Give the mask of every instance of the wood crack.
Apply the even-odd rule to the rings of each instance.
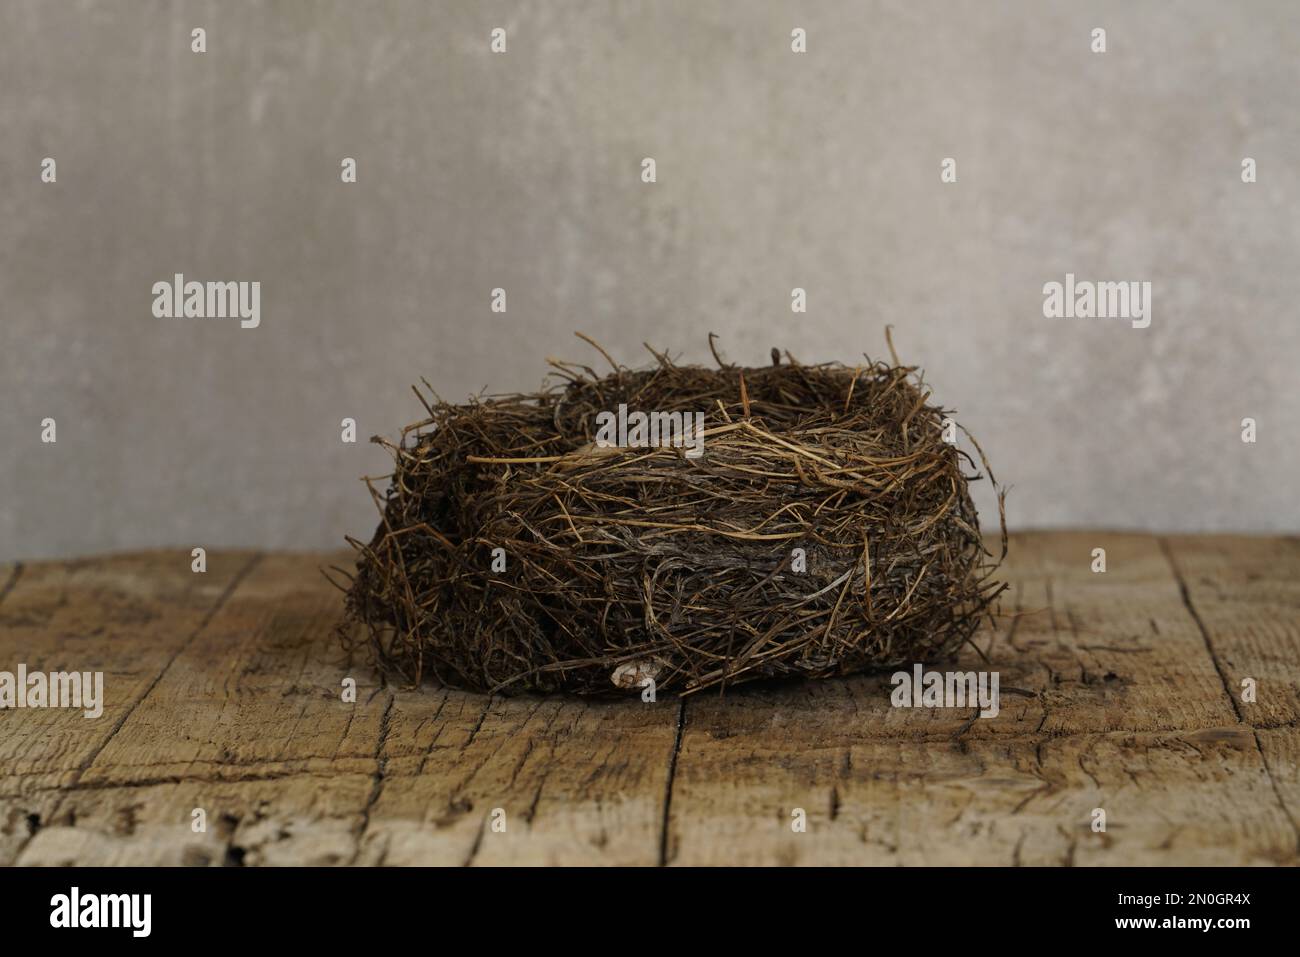
[[[366,802],[361,812],[361,822],[356,834],[354,852],[350,862],[355,864],[361,853],[365,837],[370,823],[372,810],[381,795],[385,781],[387,760],[384,752],[391,725],[391,713],[395,698],[393,694],[389,693],[384,712],[381,718],[374,758],[376,763],[372,786]]]
[[[1183,603],[1198,627],[1234,712],[1240,723],[1251,727],[1252,738],[1275,797],[1284,816],[1290,824],[1296,836],[1296,851],[1300,854],[1300,824],[1288,808],[1263,748],[1257,728],[1247,722],[1239,704],[1232,692],[1231,684],[1216,652],[1208,629],[1191,599],[1189,590],[1165,537],[1160,537],[1158,541],[1178,583]]]
[[[5,599],[13,590],[20,578],[24,569],[24,564],[18,561],[13,567],[3,587],[0,587],[0,605]]]
[[[681,747],[685,722],[686,700],[682,698],[679,703],[674,743],[670,755],[666,780],[659,848],[659,866],[665,866],[669,863],[670,823],[671,805],[676,769]]]
[[[1232,692],[1229,680],[1215,649],[1208,630],[1191,600],[1190,593],[1180,570],[1173,556],[1166,538],[1160,536],[1158,543],[1171,569],[1179,588],[1183,604],[1197,626],[1216,670],[1233,711],[1236,715],[1239,723],[1247,723],[1236,699]]]

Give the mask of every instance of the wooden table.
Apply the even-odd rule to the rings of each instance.
[[[331,635],[342,601],[318,569],[347,555],[211,553],[206,574],[191,572],[189,550],[0,566],[0,670],[103,670],[107,704],[97,720],[63,709],[0,710],[0,864],[1027,864],[1295,864],[1300,833],[1300,542],[1293,538],[1169,537],[1093,532],[1016,534],[1005,572],[1012,585],[998,629],[980,635],[990,666],[968,651],[960,665],[1000,671],[1001,715],[978,720],[971,709],[892,709],[888,676],[756,687],[658,702],[489,697],[438,689],[382,688],[364,662],[348,663]],[[355,705],[340,698],[347,675],[359,685]],[[1107,572],[1090,571],[1095,547],[1107,551]],[[1244,678],[1257,682],[1256,702],[1241,701]],[[806,813],[806,832],[791,829],[797,807]],[[1106,831],[1092,829],[1096,808],[1106,811]]]

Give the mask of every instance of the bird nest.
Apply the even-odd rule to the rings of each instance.
[[[431,677],[448,686],[486,692],[632,693],[647,686],[689,692],[784,676],[822,678],[945,658],[970,639],[1004,587],[992,577],[1007,549],[1004,513],[999,558],[986,549],[968,484],[991,473],[981,450],[931,398],[916,369],[897,362],[805,365],[774,350],[770,367],[742,368],[717,357],[717,369],[680,365],[655,350],[653,368],[628,370],[600,350],[614,370],[604,376],[581,364],[550,360],[556,381],[538,393],[485,397],[457,406],[417,391],[428,417],[404,429],[397,444],[377,438],[393,455],[394,469],[386,493],[369,486],[383,517],[368,544],[349,538],[359,554],[346,599],[345,642],[367,648],[385,673],[411,685]]]

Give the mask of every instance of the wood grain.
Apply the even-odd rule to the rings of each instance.
[[[0,710],[0,863],[39,864],[1049,864],[1295,864],[1300,843],[1300,634],[1300,549],[1294,539],[1076,532],[1015,535],[1005,574],[1011,585],[1000,618],[946,669],[998,671],[1002,690],[1000,715],[981,719],[975,710],[892,708],[888,675],[728,689],[724,695],[605,702],[382,687],[365,661],[348,660],[332,632],[342,603],[319,570],[343,555],[212,553],[207,574],[192,574],[187,551],[0,566],[0,668],[104,670],[107,706],[98,720],[60,709]],[[1239,700],[1244,677],[1257,681],[1257,702]],[[1106,548],[1106,573],[1092,572],[1092,549]],[[356,680],[356,702],[343,700],[342,681]],[[1105,810],[1106,831],[1092,829],[1095,810]],[[790,827],[799,808],[807,830]]]

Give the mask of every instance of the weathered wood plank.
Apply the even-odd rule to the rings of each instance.
[[[193,573],[188,552],[160,552],[63,562],[35,563],[24,568],[0,608],[0,646],[6,659],[0,666],[13,671],[20,662],[38,671],[104,671],[104,704],[101,716],[88,720],[80,710],[51,708],[0,710],[0,863],[7,863],[59,807],[60,795],[48,789],[74,784],[171,662],[202,627],[255,556],[250,553],[211,554],[206,574]]]
[[[134,787],[76,787],[65,792],[56,819],[38,830],[17,859],[19,865],[138,866],[300,865],[311,866],[346,863],[353,854],[360,810],[373,783],[370,775],[351,772],[326,772],[275,778],[228,781],[191,780]],[[194,832],[195,808],[205,812],[205,831]]]
[[[177,863],[186,855],[195,861],[251,860],[272,863],[336,863],[350,860],[377,766],[375,753],[387,694],[379,694],[371,670],[360,663],[349,666],[332,632],[339,613],[339,594],[320,573],[320,566],[340,556],[284,554],[265,557],[243,576],[222,606],[175,656],[111,738],[70,786],[51,820],[28,841],[18,863],[51,863],[73,854],[82,864]],[[199,806],[221,826],[206,839],[190,832],[191,812]],[[350,676],[358,682],[358,702],[343,702],[341,680]],[[215,853],[213,839],[232,849]]]
[[[658,861],[669,760],[675,744],[680,706],[674,699],[653,704],[589,702],[565,698],[493,698],[448,691],[433,696],[419,692],[396,695],[383,750],[384,780],[370,811],[358,862],[368,864],[654,864]],[[505,831],[492,829],[496,809],[504,813]]]
[[[1182,730],[1218,727],[1235,722],[1235,714],[1222,692],[1221,681],[1196,624],[1185,609],[1177,581],[1157,540],[1151,536],[1100,532],[1030,533],[1017,537],[1009,572],[1021,610],[1035,612],[1024,616],[1009,640],[1019,662],[1032,661],[1036,674],[1029,687],[1042,691],[1047,714],[1042,732]],[[1095,548],[1105,548],[1106,572],[1092,571]]]
[[[211,556],[206,574],[193,574],[187,552],[142,554],[28,566],[0,609],[0,645],[6,653],[2,667],[12,671],[20,661],[31,671],[104,671],[104,705],[102,716],[88,720],[80,710],[52,708],[7,710],[0,713],[6,731],[0,737],[0,794],[14,793],[22,785],[48,786],[68,781],[102,748],[167,666],[206,621],[253,557],[247,552]]]
[[[319,571],[340,556],[281,554],[265,556],[241,581],[209,624],[186,646],[83,775],[85,784],[100,786],[186,778],[227,779],[304,771],[373,774],[382,707],[368,707],[366,701],[377,691],[377,678],[362,661],[349,666],[333,632],[340,613],[340,594]],[[350,676],[357,682],[357,704],[342,701],[342,680]]]
[[[1255,738],[1279,802],[1285,809],[1295,833],[1297,850],[1300,850],[1300,733],[1293,727],[1261,729],[1255,732]]]
[[[1173,536],[1166,539],[1167,552],[1185,588],[1188,606],[1205,630],[1204,639],[1214,652],[1225,694],[1230,694],[1242,719],[1258,728],[1300,723],[1300,541],[1294,538],[1219,536]],[[1256,701],[1250,702],[1243,699],[1243,680],[1254,679]]]
[[[869,741],[844,747],[812,739],[792,749],[750,737],[713,738],[705,727],[683,741],[673,796],[669,858],[673,864],[1036,865],[1228,865],[1297,863],[1294,826],[1279,804],[1249,729],[1210,729],[1184,733],[1114,733],[1035,738],[993,738],[944,742],[899,740]],[[796,807],[807,813],[807,831],[799,834],[791,828]],[[1106,812],[1106,832],[1091,830],[1095,808]]]
[[[1013,586],[996,629],[979,635],[988,663],[968,648],[949,669],[999,671],[1003,693],[999,717],[979,720],[972,709],[891,708],[889,676],[741,688],[684,700],[591,702],[562,697],[501,699],[440,689],[383,690],[365,662],[346,662],[331,633],[341,603],[317,569],[335,556],[235,556],[212,555],[208,576],[191,574],[187,556],[134,556],[0,570],[0,649],[22,649],[31,668],[108,671],[108,706],[99,722],[52,710],[0,713],[0,862],[108,864],[882,863],[1169,864],[1295,863],[1300,830],[1300,728],[1295,720],[1295,541],[1046,533],[1015,536],[1006,574]],[[1241,720],[1224,686],[1247,674],[1260,676],[1260,703]],[[1093,547],[1107,548],[1107,573],[1090,571]],[[358,681],[357,702],[340,699],[342,677]],[[790,811],[807,811],[808,832],[792,833]],[[1109,815],[1105,834],[1089,829],[1096,806]],[[207,813],[207,832],[190,829],[195,807]],[[491,827],[499,807],[506,830]]]

